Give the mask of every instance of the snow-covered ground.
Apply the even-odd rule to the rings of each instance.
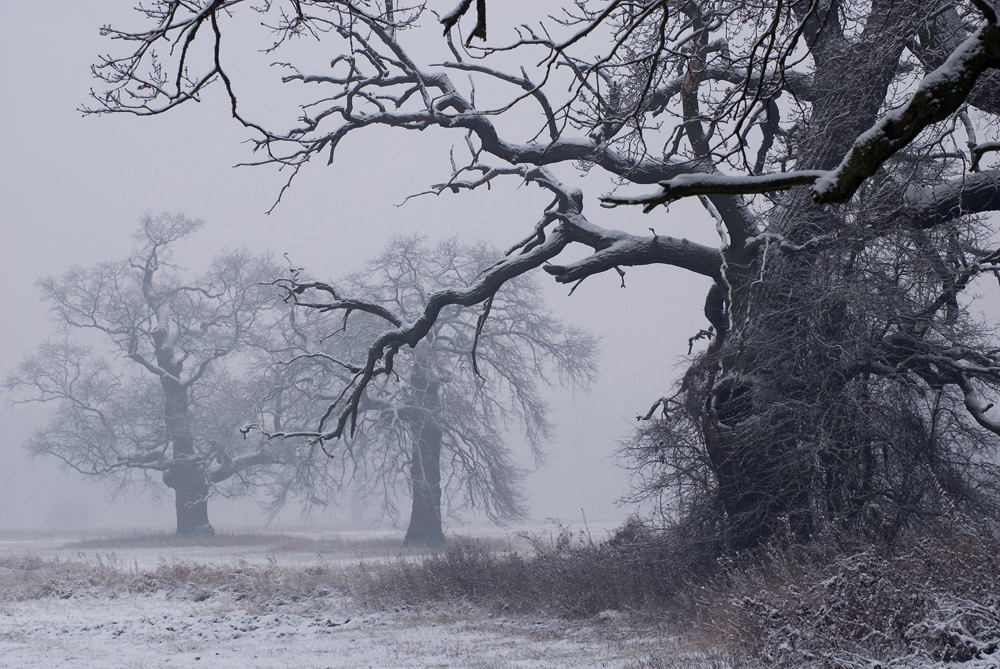
[[[713,666],[698,649],[683,648],[667,629],[654,622],[608,611],[584,622],[541,616],[502,616],[468,605],[433,605],[372,610],[354,604],[350,598],[328,590],[307,598],[290,596],[285,584],[314,567],[328,570],[366,559],[399,559],[399,555],[378,557],[378,548],[344,554],[312,550],[292,541],[290,551],[268,545],[85,549],[59,538],[0,539],[0,584],[5,584],[0,593],[0,667],[122,667],[316,668],[410,667],[657,667],[669,655],[672,666]],[[281,581],[272,588],[266,583],[259,584],[259,596],[248,597],[231,588],[211,588],[211,581],[173,580],[166,576],[191,567]],[[311,548],[335,545],[318,538]]]
[[[408,610],[361,613],[352,609],[348,601],[329,600],[324,611],[311,615],[289,612],[251,613],[225,597],[212,597],[200,602],[159,593],[113,596],[97,592],[61,599],[57,596],[0,605],[0,667],[153,667],[157,666],[243,668],[482,667],[633,667],[663,646],[662,640],[647,638],[613,619],[596,625],[578,625],[559,620],[490,618],[475,610]]]
[[[627,669],[730,666],[717,638],[681,638],[677,630],[651,613],[635,614],[606,611],[584,619],[567,619],[537,614],[509,615],[458,601],[410,606],[366,603],[347,596],[363,562],[422,559],[420,555],[400,552],[397,534],[382,532],[312,532],[231,536],[185,546],[174,538],[125,533],[106,539],[80,541],[80,537],[0,536],[0,668],[71,667],[84,669],[170,667],[341,669],[412,667],[512,668],[517,667],[609,667]],[[877,666],[983,669],[1000,667],[1000,652],[988,651],[964,663],[924,662],[917,653]],[[525,551],[531,543],[517,532],[471,531],[501,550]],[[544,541],[549,527],[524,528],[538,541]],[[861,657],[836,666],[876,667]],[[607,528],[593,528],[595,541],[605,538]]]

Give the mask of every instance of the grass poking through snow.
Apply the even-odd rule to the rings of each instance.
[[[100,594],[159,593],[200,602],[211,599],[221,607],[261,614],[280,609],[319,615],[334,602],[359,611],[402,610],[497,618],[543,616],[566,620],[566,625],[613,626],[617,633],[642,625],[647,643],[629,667],[651,669],[679,666],[783,667],[872,667],[887,664],[981,667],[1000,659],[1000,539],[995,529],[956,521],[928,532],[904,534],[886,545],[817,545],[766,550],[757,555],[711,563],[689,557],[659,534],[632,522],[606,542],[593,542],[588,535],[564,531],[550,539],[523,537],[518,541],[454,540],[438,551],[404,552],[390,536],[366,540],[281,535],[223,535],[188,539],[136,533],[75,542],[69,548],[111,551],[80,559],[46,559],[31,555],[0,555],[0,602]],[[163,563],[149,570],[117,561],[114,549],[175,546],[264,547],[269,551],[314,553],[312,564],[279,567],[277,561],[258,565],[235,559],[229,564]],[[661,645],[648,645],[649,629],[664,630]]]

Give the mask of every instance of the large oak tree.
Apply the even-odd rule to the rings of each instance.
[[[255,471],[280,462],[279,453],[265,450],[261,439],[243,439],[239,429],[254,418],[252,399],[260,389],[237,359],[261,338],[260,325],[281,295],[271,284],[282,272],[269,258],[240,251],[219,254],[202,276],[190,277],[173,263],[175,244],[197,231],[203,224],[178,213],[144,217],[135,235],[135,250],[128,259],[69,269],[61,278],[44,278],[39,285],[63,338],[46,341],[5,379],[4,387],[22,400],[52,404],[50,422],[35,432],[26,445],[33,455],[55,457],[72,470],[123,487],[137,480],[158,483],[151,475],[157,475],[174,494],[178,535],[214,534],[208,515],[208,497],[214,493],[245,493],[256,488]],[[97,334],[97,340],[84,334],[87,330]]]
[[[782,528],[805,540],[826,529],[892,533],[924,514],[960,505],[969,511],[989,509],[997,479],[991,465],[1000,432],[1000,357],[995,336],[969,311],[968,291],[1000,267],[993,222],[983,214],[1000,209],[1000,173],[990,161],[1000,144],[1000,26],[991,0],[680,0],[626,0],[562,3],[539,21],[525,5],[517,38],[503,42],[485,39],[485,2],[440,6],[446,34],[424,5],[316,0],[267,3],[159,0],[146,9],[146,29],[106,31],[137,46],[96,66],[95,110],[154,115],[201,97],[206,86],[219,85],[230,99],[232,114],[252,132],[263,159],[296,172],[317,156],[333,160],[340,141],[379,125],[404,132],[437,127],[455,132],[452,170],[432,190],[458,192],[514,178],[548,189],[554,199],[535,222],[512,223],[510,252],[468,288],[429,295],[423,314],[374,338],[363,371],[351,379],[323,439],[348,435],[369,383],[386,372],[388,356],[427,337],[445,306],[483,304],[506,282],[539,266],[562,284],[633,265],[665,263],[711,279],[705,312],[709,345],[693,359],[675,394],[655,404],[659,414],[632,450],[649,494],[667,493],[673,508],[731,548],[752,547]],[[265,13],[260,45],[280,52],[292,36],[313,36],[326,58],[282,64],[287,91],[305,100],[299,117],[280,127],[256,121],[232,64],[248,38],[237,18],[255,9]],[[626,232],[598,227],[584,214],[584,196],[562,164],[607,172],[620,184],[603,204],[625,208]],[[665,205],[684,197],[698,198],[720,238],[719,246],[703,245],[646,230],[652,221],[670,221]],[[535,108],[531,127],[504,120]],[[566,260],[570,246],[588,250]]]

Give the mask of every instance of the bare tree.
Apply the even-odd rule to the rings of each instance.
[[[257,468],[276,462],[260,440],[243,440],[238,430],[254,416],[248,394],[253,389],[240,375],[236,357],[257,338],[258,322],[280,295],[270,284],[280,272],[266,256],[254,257],[244,250],[216,256],[206,274],[189,282],[171,261],[173,245],[199,229],[203,224],[178,213],[144,217],[135,235],[136,247],[129,260],[70,269],[61,279],[48,278],[39,282],[44,299],[52,306],[53,319],[66,338],[46,341],[4,381],[5,389],[29,401],[54,404],[51,421],[32,436],[27,445],[33,455],[55,456],[71,469],[125,487],[139,474],[149,482],[153,471],[162,474],[162,483],[174,491],[178,534],[214,534],[208,515],[208,497],[213,491],[239,493]],[[88,329],[99,334],[110,359],[73,340],[72,336]]]
[[[273,400],[264,425],[273,426],[272,436],[314,442],[298,448],[302,458],[296,468],[278,473],[312,497],[325,488],[333,492],[348,480],[363,487],[369,497],[382,494],[389,512],[395,516],[395,496],[408,493],[412,502],[405,543],[443,543],[442,514],[476,508],[497,522],[524,517],[521,469],[515,465],[504,438],[519,428],[537,461],[552,430],[538,383],[552,376],[564,385],[587,387],[594,377],[598,343],[590,334],[563,324],[548,313],[536,282],[520,276],[504,285],[489,298],[489,319],[453,306],[441,311],[427,335],[413,347],[395,351],[385,375],[368,385],[357,407],[353,436],[341,446],[325,447],[326,422],[352,378],[363,372],[371,340],[387,329],[422,316],[429,297],[442,291],[464,289],[501,256],[486,245],[462,245],[451,239],[431,247],[419,237],[397,237],[361,271],[347,276],[335,285],[321,282],[283,281],[296,306],[275,352],[278,362],[269,381]],[[323,487],[316,483],[334,477]]]
[[[646,418],[663,409],[657,434],[637,463],[658,463],[700,502],[723,545],[738,549],[755,546],[785,526],[805,540],[822,530],[848,527],[891,533],[923,514],[961,503],[968,509],[987,506],[995,480],[989,467],[1000,433],[1000,356],[995,337],[971,316],[965,294],[1000,266],[992,222],[978,215],[1000,209],[1000,171],[985,162],[1000,146],[1000,26],[991,0],[770,0],[573,2],[558,6],[550,19],[523,25],[511,43],[483,45],[456,39],[474,18],[466,1],[444,16],[443,56],[427,65],[405,48],[418,30],[441,31],[423,9],[321,0],[269,4],[270,46],[277,50],[291,36],[312,32],[333,55],[324,69],[284,64],[285,84],[316,92],[288,130],[258,125],[240,105],[240,83],[228,71],[227,20],[241,2],[163,2],[146,13],[154,24],[148,32],[107,31],[140,46],[120,59],[105,59],[94,69],[106,86],[95,94],[96,110],[155,115],[197,97],[206,86],[220,81],[230,99],[233,115],[254,133],[264,160],[296,172],[317,155],[330,157],[344,137],[380,125],[409,131],[437,127],[457,132],[452,173],[431,191],[468,191],[507,177],[537,184],[554,195],[538,222],[513,235],[508,255],[466,288],[430,294],[423,313],[374,338],[363,370],[350,379],[323,438],[347,436],[372,380],[388,372],[393,353],[428,337],[445,307],[482,304],[505,283],[539,266],[561,283],[574,284],[596,273],[642,264],[670,264],[714,280],[706,304],[708,348],[694,358],[675,395],[657,402]],[[605,171],[620,183],[602,202],[658,212],[678,198],[697,197],[721,237],[718,248],[660,234],[643,235],[601,228],[585,218],[583,192],[557,178],[549,167],[564,163]],[[536,107],[536,121],[527,132],[497,119]],[[475,91],[509,92],[502,106],[479,106]],[[477,3],[473,36],[485,37],[485,2]],[[582,258],[559,262],[558,256],[571,245],[590,249]],[[198,61],[194,44],[208,40],[209,61]],[[171,47],[173,61],[151,59]]]

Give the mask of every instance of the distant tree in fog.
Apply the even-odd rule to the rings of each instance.
[[[178,535],[215,533],[208,519],[208,498],[212,493],[239,494],[253,487],[258,469],[276,463],[275,454],[264,451],[262,440],[245,439],[238,430],[253,418],[251,397],[258,387],[241,372],[237,359],[260,335],[262,319],[280,296],[270,283],[280,272],[267,256],[254,256],[243,250],[216,255],[205,275],[189,279],[171,260],[174,245],[204,225],[179,213],[144,217],[135,235],[135,248],[129,259],[70,269],[59,279],[47,278],[38,283],[63,338],[45,341],[6,378],[3,387],[20,401],[52,404],[50,422],[31,436],[26,445],[31,454],[56,457],[71,469],[125,488],[139,477],[158,486],[157,478],[175,494]],[[98,350],[73,339],[86,330],[98,334]]]
[[[346,399],[343,390],[364,374],[371,341],[385,331],[421,317],[430,297],[441,291],[465,288],[503,256],[485,245],[463,245],[451,240],[431,247],[417,237],[397,237],[361,271],[347,276],[336,285],[299,279],[286,283],[295,305],[280,341],[272,343],[278,361],[267,383],[273,393],[266,428],[290,439],[286,461],[298,464],[279,471],[284,479],[275,491],[300,490],[314,496],[326,487],[338,488],[353,480],[371,496],[381,494],[393,514],[397,495],[411,496],[411,514],[404,543],[443,543],[442,514],[448,510],[478,509],[497,522],[523,516],[522,470],[514,464],[504,437],[519,428],[537,460],[551,430],[538,382],[553,373],[562,385],[587,386],[593,378],[598,351],[597,340],[587,332],[560,322],[546,310],[538,285],[530,277],[518,277],[495,292],[483,314],[451,305],[442,309],[428,335],[408,346],[396,346],[378,378],[369,383],[352,419],[353,436],[341,442],[326,441],[327,422]]]

